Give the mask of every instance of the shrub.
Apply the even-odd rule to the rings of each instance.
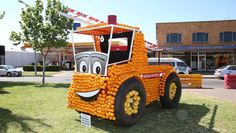
[[[60,69],[61,68],[57,65],[53,65],[51,66],[46,66],[46,71],[59,71]]]
[[[45,70],[48,71],[59,71],[60,69],[60,67],[56,65],[51,65],[53,66],[46,66]],[[34,71],[34,66],[30,65],[26,66],[23,66],[23,70],[26,71]],[[40,65],[37,66],[37,71],[42,71],[43,67]]]

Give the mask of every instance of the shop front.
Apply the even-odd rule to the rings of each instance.
[[[175,47],[171,47],[166,48],[167,51],[162,53],[162,57],[169,57],[178,58],[182,60],[194,70],[203,71],[213,71],[218,68],[222,66],[227,65],[236,64],[236,45],[234,46],[222,46],[216,45],[218,46],[210,46],[212,47],[206,46],[195,46]]]

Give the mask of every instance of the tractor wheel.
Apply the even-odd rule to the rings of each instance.
[[[146,93],[142,84],[137,80],[133,78],[126,80],[120,87],[116,95],[115,102],[115,108],[116,124],[119,126],[130,126],[136,123],[141,117],[144,111],[145,106],[146,102]]]
[[[164,96],[162,96],[160,97],[160,101],[163,107],[168,108],[173,108],[177,106],[181,97],[182,88],[180,80],[176,73],[173,73],[169,75],[166,81],[165,85],[165,89]]]

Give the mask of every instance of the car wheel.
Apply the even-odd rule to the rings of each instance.
[[[182,89],[181,83],[179,78],[176,73],[171,73],[173,74],[170,74],[166,80],[165,87],[165,89],[164,96],[161,96],[160,99],[161,105],[166,108],[173,108],[177,106],[181,97]]]
[[[8,77],[11,77],[12,75],[9,71],[7,74]]]
[[[120,86],[119,90],[116,95],[115,102],[115,108],[116,124],[119,126],[130,126],[136,123],[141,117],[144,111],[145,106],[146,102],[146,93],[142,84],[137,80],[133,78],[127,80]]]

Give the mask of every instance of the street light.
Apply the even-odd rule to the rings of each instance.
[[[35,76],[37,76],[37,59],[36,50],[34,50],[34,54],[35,58],[34,67]],[[25,1],[19,0],[18,1],[18,2],[25,5],[26,7],[29,6],[29,5],[24,2]]]

